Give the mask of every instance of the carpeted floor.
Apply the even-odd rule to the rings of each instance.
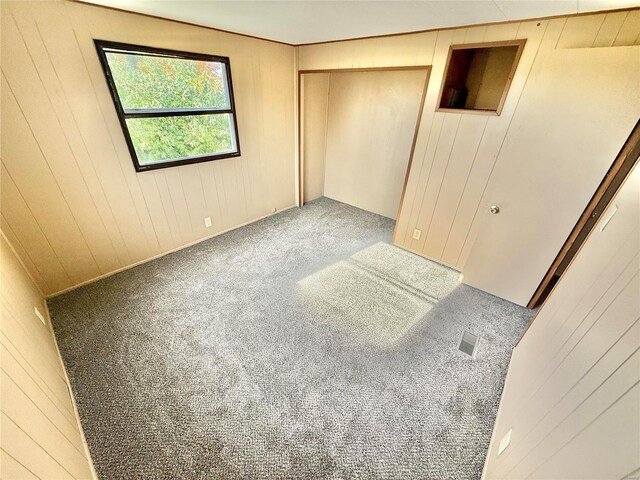
[[[457,282],[458,273],[389,245],[394,221],[324,198],[204,242],[48,301],[57,337],[79,406],[83,427],[99,476],[103,479],[411,479],[474,479],[480,476],[511,351],[531,317],[531,312]],[[456,349],[464,329],[481,336],[475,360]]]

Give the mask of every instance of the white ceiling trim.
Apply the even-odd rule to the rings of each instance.
[[[334,1],[306,1],[266,0],[260,1],[174,0],[83,0],[87,2],[160,17],[296,45],[454,27],[606,10],[639,6],[640,2],[624,0],[474,0],[370,1],[366,0]]]

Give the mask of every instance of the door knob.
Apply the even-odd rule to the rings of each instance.
[[[500,208],[498,206],[494,205],[492,205],[489,210],[490,210],[490,213],[496,215],[494,214],[498,214],[500,212]]]

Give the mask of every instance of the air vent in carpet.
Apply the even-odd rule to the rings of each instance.
[[[462,336],[458,348],[463,352],[469,355],[473,358],[475,358],[476,351],[479,337],[469,332],[465,331]]]

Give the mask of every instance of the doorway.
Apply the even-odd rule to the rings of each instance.
[[[616,214],[618,208],[609,208],[612,199],[639,160],[640,154],[640,121],[638,121],[618,155],[570,234],[565,243],[528,304],[528,308],[535,308],[543,303],[563,274],[596,224],[605,212],[609,220]],[[605,222],[602,228],[607,227]]]
[[[299,179],[300,205],[319,197],[324,196],[394,219],[397,215],[407,178],[423,107],[430,70],[429,66],[301,71],[299,75],[299,129],[300,133],[299,156]]]

